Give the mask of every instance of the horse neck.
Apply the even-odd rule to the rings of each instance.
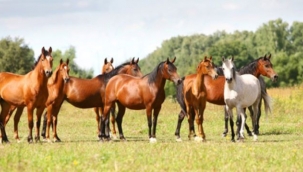
[[[201,92],[205,91],[204,80],[204,76],[202,76],[206,74],[197,73],[196,76],[195,80],[194,81],[192,89],[195,94],[197,94]]]
[[[251,74],[258,78],[261,74],[257,67],[258,63],[258,61],[254,61],[253,63],[246,66],[241,69],[240,69],[239,73],[242,74]]]
[[[154,81],[155,86],[159,89],[163,89],[164,91],[164,85],[165,87],[166,80],[163,76],[162,73],[162,69],[158,70],[156,79]]]
[[[64,84],[63,77],[62,77],[60,72],[58,68],[53,74],[52,76],[48,81],[48,85],[51,86],[55,86],[56,84],[57,88],[63,88]]]
[[[45,74],[43,69],[41,63],[38,63],[36,67],[35,65],[35,67],[30,73],[30,77],[33,78],[33,81],[37,81],[39,82],[35,82],[42,87],[45,87],[45,89],[47,84],[48,78]]]

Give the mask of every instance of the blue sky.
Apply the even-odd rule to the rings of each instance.
[[[36,58],[44,45],[47,49],[50,45],[55,50],[59,49],[64,51],[72,45],[76,47],[76,61],[79,66],[86,69],[92,68],[97,76],[101,68],[105,57],[114,57],[114,67],[133,57],[143,58],[159,47],[163,41],[179,35],[183,36],[195,34],[211,34],[218,30],[224,30],[231,33],[236,30],[245,30],[254,31],[270,20],[274,20],[280,18],[291,25],[293,21],[303,21],[303,1],[297,0],[232,0],[234,1],[220,0],[205,1],[199,0],[188,0],[184,1],[180,0],[131,0],[127,1],[123,0],[55,0],[49,1],[27,0],[0,0],[0,39],[8,36],[24,38],[26,44],[35,51]]]

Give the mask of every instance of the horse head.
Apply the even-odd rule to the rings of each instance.
[[[138,64],[139,60],[139,59],[138,57],[136,61],[134,57],[130,62],[129,65],[130,63],[128,70],[127,69],[127,74],[137,77],[142,77],[143,75],[140,68]]]
[[[113,59],[112,57],[110,61],[107,61],[107,58],[105,58],[103,67],[102,68],[102,72],[100,73],[104,74],[102,73],[107,73],[113,70],[114,68],[112,64],[113,64]]]
[[[42,68],[44,72],[47,77],[50,77],[52,73],[52,70],[53,58],[51,54],[52,53],[52,49],[51,46],[47,52],[43,46],[41,54],[37,62],[37,63],[41,63]]]
[[[65,63],[64,63],[62,59],[60,61],[60,71],[63,79],[65,83],[69,81],[70,77],[69,76],[69,69],[70,71],[68,64],[69,66],[69,59],[67,59]]]
[[[205,56],[204,58],[199,64],[197,68],[197,73],[203,75],[208,75],[212,77],[214,79],[218,77],[218,75],[215,69],[215,65],[214,67],[212,60],[212,56],[209,58],[208,58]]]
[[[177,68],[176,67],[173,63],[175,62],[176,58],[177,57],[173,57],[175,58],[170,61],[168,57],[167,59],[163,64],[162,73],[164,78],[169,80],[173,82],[177,85],[177,84],[181,83],[181,79],[178,74],[177,72]]]
[[[225,59],[223,56],[222,58],[222,62],[223,62],[222,66],[223,72],[227,82],[230,83],[231,83],[234,78],[235,78],[236,72],[235,66],[233,62],[234,61],[234,57],[233,57],[230,59]]]
[[[271,56],[271,54],[268,56],[264,55],[266,56],[259,58],[258,62],[259,70],[261,74],[261,75],[269,77],[271,80],[275,82],[278,78],[278,77],[277,73],[273,70],[273,66],[270,60]]]

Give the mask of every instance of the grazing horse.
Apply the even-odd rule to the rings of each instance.
[[[224,94],[225,108],[227,112],[230,119],[234,118],[233,117],[233,113],[231,109],[236,108],[237,114],[237,118],[242,120],[240,120],[242,124],[238,124],[237,134],[239,134],[239,139],[244,139],[244,126],[246,118],[244,109],[252,105],[253,111],[252,120],[253,126],[253,130],[252,134],[255,140],[257,140],[257,135],[254,134],[256,128],[255,128],[257,120],[257,115],[259,108],[259,104],[261,100],[261,87],[258,79],[253,75],[249,74],[245,74],[241,75],[236,72],[235,66],[233,62],[234,61],[233,57],[230,59],[225,59],[223,56],[222,60],[223,62],[222,67],[225,79]],[[233,126],[232,129],[233,131]]]
[[[197,68],[197,73],[186,76],[185,79],[186,81],[186,78],[192,78],[191,82],[193,83],[191,84],[185,85],[179,84],[176,89],[182,89],[181,92],[183,92],[185,105],[188,119],[190,126],[190,132],[193,125],[193,121],[190,109],[191,107],[194,111],[197,125],[198,125],[198,133],[199,131],[198,137],[195,137],[195,140],[200,141],[204,141],[205,139],[205,134],[203,128],[203,115],[206,105],[206,89],[204,85],[204,75],[208,75],[212,77],[213,79],[217,78],[218,75],[214,68],[212,61],[212,57],[209,58],[205,57],[199,64]]]
[[[68,63],[69,65],[69,60],[68,58],[65,64],[61,58],[60,63],[53,73],[51,77],[48,80],[47,86],[48,92],[48,96],[47,100],[45,104],[45,107],[59,106],[60,105],[61,107],[62,101],[61,103],[57,101],[57,99],[61,100],[63,98],[64,94],[63,95],[64,84],[68,82],[69,78],[69,68]],[[19,141],[18,128],[18,124],[20,120],[23,110],[24,107],[18,107],[14,117],[14,138]],[[42,112],[41,114],[37,114],[37,123],[41,124],[40,123]],[[10,117],[12,113],[10,113],[6,122],[7,124],[9,117]],[[48,109],[48,112],[52,113],[52,109]],[[38,136],[37,140],[40,140],[39,135],[36,136]]]
[[[261,57],[251,62],[247,65],[245,67],[241,68],[239,73],[249,73],[259,78],[260,84],[261,84],[262,94],[261,93],[265,105],[265,109],[271,108],[267,106],[269,106],[270,102],[266,102],[267,100],[265,99],[267,95],[264,79],[259,75],[262,75],[270,78],[274,81],[279,77],[273,69],[273,66],[270,60],[271,56],[266,56]],[[223,76],[223,72],[221,68],[217,68],[217,72],[219,75],[217,79],[213,80],[210,76],[206,75],[204,77],[204,84],[206,88],[206,98],[207,102],[217,105],[225,105],[224,98],[224,91],[225,77]],[[185,108],[182,107],[178,117],[178,121],[175,133],[176,139],[177,141],[181,141],[180,132],[182,122],[185,116],[186,112]],[[178,91],[177,94],[177,100],[181,107],[184,106],[183,93]],[[225,115],[225,130],[223,134],[225,137],[228,130],[227,126],[227,122],[228,118],[226,111],[224,107]],[[193,78],[187,77],[183,82],[184,85],[191,85]],[[191,128],[192,131],[188,134],[190,138],[192,133],[194,136],[194,128]],[[258,114],[261,114],[260,108]],[[191,111],[192,115],[194,113],[192,109]],[[231,120],[231,125],[233,125],[232,122]],[[259,103],[259,108],[261,105]]]
[[[99,107],[103,108],[105,92],[105,87],[108,81],[114,76],[120,74],[126,74],[134,76],[142,76],[140,68],[138,64],[139,59],[135,60],[134,61],[134,57],[130,62],[126,62],[120,65],[108,73],[102,74],[95,77],[91,79],[82,79],[74,77],[70,77],[69,82],[66,83],[64,87],[64,96],[61,101],[65,100],[74,106],[80,108],[90,108]],[[57,134],[56,128],[57,128],[58,113],[61,106],[53,107],[53,112],[57,113],[52,113],[53,121],[53,136],[55,141],[61,141]],[[49,130],[51,122],[48,117],[45,139],[49,140]]]
[[[141,78],[131,76],[127,75],[118,75],[112,78],[108,83],[106,87],[106,90],[104,106],[104,112],[102,117],[100,121],[101,130],[100,141],[106,140],[110,139],[109,134],[108,128],[106,128],[106,123],[109,121],[105,121],[109,113],[111,107],[117,102],[118,108],[118,112],[116,120],[121,141],[126,139],[123,134],[122,125],[122,121],[126,108],[137,110],[146,109],[146,113],[148,122],[149,131],[148,131],[150,142],[156,142],[156,131],[157,121],[158,115],[161,109],[162,104],[165,99],[165,94],[164,87],[167,79],[168,80],[172,81],[176,84],[182,81],[177,73],[177,69],[174,64],[176,57],[171,62],[168,58],[166,61],[159,63],[155,69],[150,73]],[[153,112],[153,121],[152,118],[152,110]]]
[[[52,52],[51,46],[47,52],[43,46],[41,54],[38,59],[33,70],[28,73],[24,75],[19,75],[11,73],[5,72],[0,73],[0,102],[2,107],[0,117],[0,124],[1,128],[0,143],[5,142],[9,142],[6,134],[5,127],[5,121],[12,107],[27,107],[28,117],[28,125],[29,129],[28,142],[33,142],[32,131],[34,125],[33,120],[33,113],[34,109],[37,109],[37,116],[43,112],[44,108],[48,95],[47,86],[47,82],[52,73],[52,67],[53,59],[51,54]],[[38,139],[39,134],[39,130],[38,130],[40,123],[37,122],[36,127],[36,139]]]

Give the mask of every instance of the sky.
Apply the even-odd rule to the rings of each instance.
[[[47,49],[51,46],[55,50],[60,50],[63,52],[71,46],[74,46],[76,50],[76,62],[82,69],[93,69],[95,75],[99,74],[105,58],[114,58],[114,67],[134,57],[141,59],[146,57],[155,50],[161,47],[162,42],[176,36],[189,36],[195,34],[204,34],[209,35],[219,30],[224,30],[232,34],[235,30],[244,31],[242,30],[255,31],[265,23],[271,20],[281,19],[290,25],[295,21],[303,22],[303,0],[214,0],[210,1],[194,0],[75,0],[54,0],[50,1],[32,0],[0,0],[0,39],[10,36],[12,38],[23,38],[28,46],[34,50],[36,59],[40,54],[43,46]]]

